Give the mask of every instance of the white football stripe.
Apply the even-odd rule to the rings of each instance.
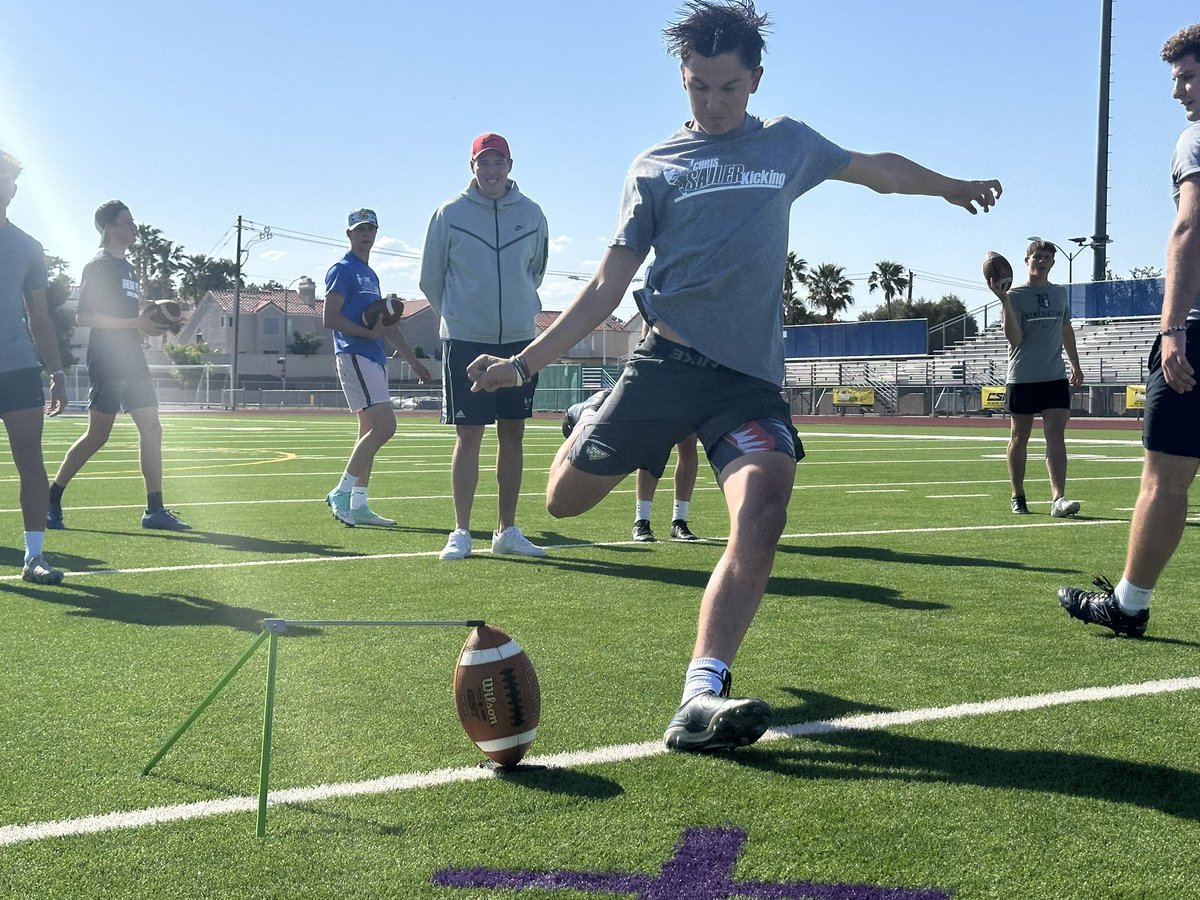
[[[476,746],[485,753],[493,752],[512,748],[531,743],[537,734],[537,727],[530,730],[508,737],[485,741],[476,741]]]
[[[498,662],[517,655],[523,651],[514,639],[499,647],[468,651],[463,651],[459,660],[459,666],[471,666]]]
[[[839,731],[882,729],[964,717],[1019,712],[1058,706],[1148,695],[1200,690],[1200,677],[1180,677],[1137,683],[1002,698],[979,702],[895,712],[855,715],[839,719],[804,722],[769,730],[761,739],[766,742]],[[237,796],[69,819],[0,826],[0,847],[53,838],[120,830],[257,810],[256,796]],[[364,781],[327,784],[270,791],[268,805],[311,803],[328,799],[374,795],[483,780],[498,777],[492,769],[475,766],[389,776]],[[660,739],[531,757],[525,762],[557,770],[650,758],[668,753]]]

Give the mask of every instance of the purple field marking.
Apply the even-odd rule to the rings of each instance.
[[[546,891],[565,890],[636,895],[637,900],[804,900],[947,900],[951,895],[944,891],[880,887],[871,885],[804,882],[774,883],[732,880],[732,874],[746,839],[746,833],[738,829],[706,828],[688,828],[658,876],[576,871],[541,872],[500,870],[483,867],[438,870],[432,877],[433,885],[455,888],[497,888],[515,890],[530,888]]]

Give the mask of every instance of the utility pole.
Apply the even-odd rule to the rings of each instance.
[[[240,312],[240,292],[242,257],[242,216],[238,215],[237,224],[235,263],[235,280],[233,306],[233,341],[231,361],[230,408],[235,410],[238,405],[237,387],[238,383],[238,359]]]

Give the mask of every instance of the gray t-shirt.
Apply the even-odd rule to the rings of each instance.
[[[685,127],[635,159],[628,173],[612,246],[623,246],[644,257],[653,248],[654,265],[637,297],[650,320],[663,320],[691,347],[724,366],[781,386],[783,380],[782,297],[791,204],[801,195],[846,167],[851,154],[800,122],[784,117],[764,120],[748,115],[742,128],[726,135],[711,135]]]
[[[47,272],[43,248],[36,240],[10,222],[0,228],[0,373],[41,366],[26,323],[25,295],[37,290],[45,290],[47,286]]]
[[[1063,285],[1049,284],[1037,287],[1025,284],[1010,289],[1009,295],[1013,309],[1019,317],[1023,338],[1018,346],[1009,348],[1007,384],[1060,381],[1066,374],[1062,356],[1063,344],[1062,340],[1063,328],[1071,319],[1067,288]]]
[[[1174,202],[1178,208],[1180,193],[1180,185],[1187,178],[1194,178],[1200,175],[1200,121],[1185,128],[1177,141],[1172,160],[1172,190]],[[1194,300],[1187,320],[1200,320],[1200,293]]]

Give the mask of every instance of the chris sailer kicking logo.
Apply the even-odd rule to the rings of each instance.
[[[669,166],[663,170],[663,178],[680,192],[673,202],[677,202],[691,197],[716,191],[747,189],[781,189],[786,181],[785,173],[771,169],[753,169],[739,163],[722,163],[719,157],[691,160],[689,167]]]

